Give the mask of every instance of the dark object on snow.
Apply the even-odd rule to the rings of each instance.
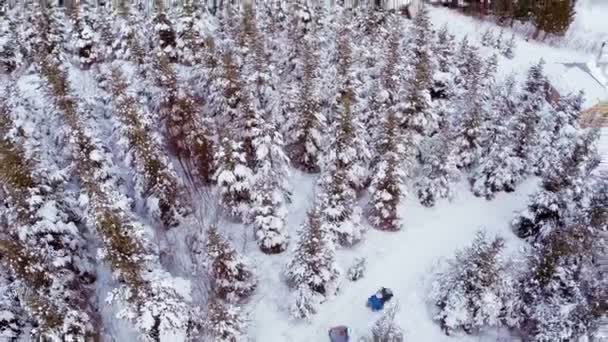
[[[367,305],[369,307],[374,311],[378,311],[383,309],[385,303],[389,301],[393,296],[393,294],[391,290],[387,288],[382,287],[379,291],[370,297],[368,298]]]
[[[347,342],[349,341],[348,328],[345,326],[338,326],[331,328],[329,331],[329,337],[331,342]]]

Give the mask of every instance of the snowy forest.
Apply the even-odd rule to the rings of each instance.
[[[151,13],[125,0],[101,6],[71,0],[62,6],[32,0],[14,9],[4,5],[0,14],[0,269],[0,341],[218,341],[321,341],[312,337],[269,339],[254,326],[260,317],[304,331],[329,302],[368,277],[367,256],[358,251],[374,231],[387,243],[409,229],[412,202],[427,210],[460,200],[464,191],[488,204],[533,183],[533,190],[504,223],[511,228],[497,235],[489,226],[477,228],[473,239],[425,273],[425,312],[409,313],[427,317],[449,342],[499,329],[508,341],[558,342],[594,337],[608,311],[608,277],[598,256],[606,250],[608,223],[608,174],[599,172],[598,127],[582,123],[584,93],[558,94],[546,77],[542,58],[518,74],[497,73],[499,65],[519,54],[515,35],[486,31],[481,44],[466,36],[458,40],[448,26],[434,27],[426,5],[412,18],[370,6],[348,8],[293,2],[226,3],[214,14],[198,1],[187,0],[178,6],[163,6],[159,0]],[[367,326],[359,327],[359,341],[398,342],[410,340],[398,313],[411,309],[396,302],[408,294],[396,293],[396,299]],[[255,303],[270,297],[281,303],[275,317]],[[505,241],[518,240],[516,253]],[[342,308],[337,315],[348,315],[352,308]]]

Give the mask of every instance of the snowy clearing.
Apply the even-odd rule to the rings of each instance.
[[[520,186],[517,192],[510,194],[501,193],[492,202],[473,196],[464,182],[458,188],[458,197],[452,202],[442,202],[432,209],[419,205],[417,198],[406,201],[401,209],[406,227],[401,231],[393,233],[370,230],[364,242],[356,248],[338,251],[338,259],[343,270],[350,266],[356,257],[366,257],[368,272],[357,283],[342,279],[341,289],[337,296],[322,305],[321,312],[312,318],[310,323],[284,321],[287,315],[285,297],[288,290],[278,277],[270,279],[263,277],[259,282],[273,281],[273,285],[261,289],[254,300],[255,306],[251,313],[253,321],[250,332],[254,340],[271,342],[290,341],[296,342],[323,341],[327,338],[327,331],[331,326],[346,325],[355,331],[355,336],[366,333],[380,314],[372,312],[365,305],[367,298],[382,286],[392,288],[401,307],[399,320],[406,332],[406,339],[414,341],[480,341],[478,336],[447,337],[431,319],[426,299],[426,277],[430,274],[434,264],[441,258],[453,256],[455,250],[468,245],[478,230],[485,229],[491,236],[497,234],[505,238],[511,251],[517,250],[522,243],[511,231],[508,224],[514,212],[524,208],[528,197],[536,187],[536,180],[530,180]],[[305,208],[299,207],[289,219],[289,226],[294,228],[302,224]],[[308,197],[305,193],[297,196],[294,203],[298,205],[305,204]],[[270,267],[266,273],[260,269],[260,274],[277,274]],[[281,267],[280,261],[271,267]]]

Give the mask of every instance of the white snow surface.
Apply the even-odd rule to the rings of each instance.
[[[340,269],[348,269],[359,256],[367,259],[366,272],[361,280],[350,282],[343,274],[338,294],[321,305],[320,311],[307,322],[288,320],[288,297],[290,293],[281,276],[286,261],[295,246],[294,242],[284,255],[270,256],[251,250],[250,256],[254,259],[259,277],[259,286],[250,306],[250,324],[248,334],[252,340],[268,342],[307,342],[328,341],[328,329],[337,325],[347,325],[351,330],[353,342],[363,336],[368,336],[372,326],[382,313],[373,313],[365,305],[367,298],[383,286],[393,289],[401,308],[396,319],[405,331],[405,338],[409,341],[481,341],[514,340],[508,333],[494,331],[475,336],[462,335],[446,336],[432,319],[433,309],[427,299],[429,277],[435,265],[443,258],[451,258],[457,250],[469,244],[478,230],[483,229],[490,235],[499,235],[506,239],[507,254],[517,255],[524,243],[511,232],[509,223],[515,212],[525,208],[529,197],[537,188],[537,180],[531,179],[518,187],[517,191],[509,194],[501,193],[492,201],[474,197],[465,183],[458,184],[453,201],[440,201],[434,208],[425,208],[413,197],[403,203],[399,213],[404,219],[404,230],[391,233],[370,229],[364,241],[352,249],[338,249],[337,256]],[[515,59],[499,58],[499,73],[503,75],[514,73],[523,80],[528,68],[542,58],[546,61],[545,71],[553,86],[561,93],[584,91],[586,95],[585,108],[608,99],[608,89],[602,86],[588,73],[578,67],[567,67],[564,63],[586,63],[594,58],[593,53],[557,47],[518,38]],[[478,21],[442,8],[433,8],[429,11],[436,29],[447,23],[449,30],[459,39],[466,35],[480,45],[481,35],[492,23]],[[288,224],[290,236],[295,236],[297,230],[304,220],[307,209],[312,203],[315,179],[295,171],[291,179],[294,197],[289,209]],[[604,128],[599,150],[608,160],[608,130]],[[487,58],[497,50],[481,47]]]

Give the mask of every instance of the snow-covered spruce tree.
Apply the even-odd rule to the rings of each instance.
[[[399,208],[403,195],[403,191],[405,174],[401,160],[405,153],[405,148],[402,144],[402,136],[399,132],[398,122],[392,109],[387,109],[388,113],[384,121],[384,130],[380,141],[378,150],[379,158],[373,170],[370,188],[370,198],[369,209],[370,221],[376,229],[392,231],[401,229],[401,219],[398,213]]]
[[[26,4],[26,13],[18,28],[17,34],[25,59],[30,63],[36,61],[41,55],[44,56],[48,53],[58,53],[63,52],[65,32],[66,30],[65,24],[66,20],[63,15],[63,12],[57,9],[57,6],[42,6],[39,1],[28,1]]]
[[[146,33],[143,16],[137,9],[137,6],[129,6],[128,0],[120,0],[112,17],[112,28],[113,42],[111,47],[113,59],[118,59],[131,61],[141,66],[146,62]]]
[[[355,192],[361,191],[367,182],[368,174],[368,165],[371,158],[371,154],[365,130],[362,124],[365,103],[358,91],[360,84],[357,78],[355,60],[351,39],[352,31],[347,27],[339,30],[337,46],[338,52],[337,75],[338,90],[336,95],[330,103],[332,113],[331,118],[331,124],[329,129],[327,157],[324,161],[326,168],[336,167],[340,163],[345,170],[347,185]],[[328,164],[337,164],[332,167]]]
[[[494,41],[493,47],[497,50],[500,51],[502,51],[505,42],[504,41],[504,30],[501,29],[499,33],[496,37]]]
[[[455,82],[463,88],[463,90],[466,89],[466,85],[464,79],[468,76],[469,72],[469,68],[478,68],[480,65],[470,65],[467,63],[471,57],[470,55],[474,50],[470,43],[467,35],[465,35],[459,43],[453,60],[457,67],[459,71],[459,76]]]
[[[564,155],[560,161],[550,169],[545,171],[543,176],[540,190],[531,196],[528,208],[517,214],[511,224],[516,234],[520,237],[541,240],[555,230],[572,224],[572,214],[580,211],[585,202],[585,198],[589,191],[587,181],[591,173],[599,163],[595,142],[597,138],[597,132],[591,131],[583,133],[576,140],[576,146],[568,155]]]
[[[0,14],[0,72],[9,74],[19,67],[24,64],[24,58],[21,47],[18,41],[18,35],[17,30],[20,24],[20,21],[23,20],[22,15],[20,15],[14,11],[6,12]]]
[[[444,129],[429,137],[427,137],[420,142],[420,165],[417,174],[418,177],[415,186],[418,198],[423,206],[433,207],[438,199],[451,199],[453,194],[452,191],[453,184],[459,177],[459,172],[457,166],[457,159],[453,149],[450,143],[451,135],[449,130]]]
[[[471,246],[457,252],[455,258],[451,260],[445,265],[445,269],[437,274],[432,286],[430,298],[436,306],[438,310],[434,317],[447,335],[462,330],[470,334],[475,333],[487,328],[502,326],[511,318],[511,314],[516,296],[513,289],[515,285],[514,281],[506,271],[506,265],[501,256],[504,246],[503,238],[488,239],[484,232],[478,232]]]
[[[60,197],[54,197],[62,191],[55,187],[44,168],[26,157],[24,149],[14,140],[14,134],[8,105],[3,102],[0,106],[0,133],[2,137],[0,141],[0,180],[3,194],[2,227],[0,234],[0,260],[13,280],[12,288],[15,300],[34,325],[30,333],[32,339],[78,340],[97,336],[95,309],[86,299],[92,295],[87,279],[91,276],[88,266],[89,258],[84,251],[85,242],[75,224],[68,219],[68,215],[63,211]],[[11,328],[15,324],[25,324],[16,322],[17,316],[13,315],[8,320],[10,330],[17,333],[20,327]],[[16,307],[7,309],[18,313],[20,309]]]
[[[125,140],[124,144],[135,171],[136,187],[142,199],[144,199],[149,210],[167,229],[178,225],[180,217],[188,214],[191,210],[185,196],[185,191],[170,161],[161,148],[162,144],[152,131],[153,124],[150,117],[143,112],[137,100],[137,96],[123,77],[124,71],[116,65],[111,71],[111,89],[113,97],[113,109],[118,119],[116,123],[118,129]]]
[[[220,300],[211,298],[209,302],[207,312],[207,318],[203,325],[205,334],[209,341],[226,342],[238,342],[246,340],[245,333],[245,323],[243,316],[242,309],[236,305],[224,302]]]
[[[431,98],[436,109],[437,117],[437,125],[440,130],[447,128],[452,118],[455,100],[455,96],[458,90],[455,85],[459,73],[454,57],[456,52],[455,39],[453,35],[449,33],[447,26],[443,26],[437,34],[437,41],[434,45],[434,58],[436,58],[437,66],[433,78],[433,82],[431,90]]]
[[[321,301],[335,293],[340,272],[335,259],[335,249],[331,233],[323,224],[321,214],[318,209],[313,207],[308,212],[306,221],[300,229],[298,243],[291,259],[286,266],[285,275],[288,285],[296,291],[291,314],[296,318],[306,318],[315,313]]]
[[[588,219],[578,217],[580,221],[572,225],[551,232],[541,244],[531,249],[528,257],[527,272],[523,274],[520,283],[520,298],[518,328],[523,334],[525,339],[531,341],[574,341],[587,336],[599,326],[606,309],[608,278],[602,273],[601,266],[594,262],[594,254],[606,247],[605,241],[598,235],[598,231],[586,227]]]
[[[469,178],[472,190],[475,195],[485,197],[489,200],[493,198],[497,192],[504,191],[509,192],[514,191],[516,186],[523,178],[525,166],[523,160],[517,156],[515,149],[517,143],[515,139],[517,133],[515,125],[515,117],[517,110],[513,97],[516,93],[514,78],[510,77],[494,89],[494,96],[493,109],[489,112],[488,123],[488,128],[484,133],[483,139],[485,147],[478,163]]]
[[[165,9],[164,1],[160,0],[154,0],[154,7],[155,13],[150,24],[152,25],[154,34],[150,37],[151,39],[150,45],[157,54],[161,54],[167,57],[171,62],[175,62],[177,58],[176,37],[176,33],[172,23]]]
[[[466,74],[463,75],[462,85],[466,89],[455,109],[457,113],[456,124],[456,151],[458,158],[458,167],[467,169],[473,167],[478,161],[482,153],[484,132],[487,130],[488,118],[488,114],[491,110],[490,94],[487,90],[488,87],[493,86],[492,77],[492,64],[483,64],[476,49],[469,47],[467,57],[469,66],[467,66]]]
[[[501,50],[501,54],[505,57],[509,59],[513,59],[515,55],[516,44],[515,35],[516,34],[512,34],[509,40],[505,41],[502,49]]]
[[[434,44],[434,53],[437,60],[437,66],[439,71],[443,72],[447,72],[456,64],[454,58],[456,54],[456,47],[455,36],[449,32],[447,24],[441,27],[437,33],[436,44]]]
[[[292,295],[292,299],[290,303],[289,311],[291,318],[298,319],[310,320],[313,315],[317,313],[321,303],[324,301],[325,297],[317,292],[313,291],[310,287],[305,284],[302,284],[297,287]]]
[[[559,164],[562,158],[571,154],[582,131],[579,123],[584,99],[583,92],[576,94],[568,94],[562,95],[558,101],[552,105],[548,114],[539,124],[541,128],[539,130],[541,145],[540,159],[538,157],[538,172],[542,173],[545,170],[551,170],[555,165]]]
[[[151,229],[138,221],[130,211],[129,202],[117,189],[117,180],[112,173],[112,160],[95,134],[96,128],[87,123],[87,116],[77,104],[77,100],[71,94],[71,88],[66,72],[52,56],[48,56],[40,65],[56,107],[60,111],[66,126],[69,146],[72,151],[73,170],[77,170],[75,175],[82,187],[81,202],[85,208],[85,224],[95,229],[102,242],[98,255],[109,264],[118,286],[108,294],[107,301],[117,306],[117,317],[131,321],[143,341],[163,341],[169,336],[180,334],[187,328],[189,318],[189,283],[182,279],[174,277],[162,269],[157,255],[152,247]]]
[[[102,49],[99,33],[93,30],[92,23],[92,9],[87,5],[87,1],[84,1],[82,5],[78,1],[67,7],[72,9],[68,11],[71,24],[71,32],[68,33],[68,46],[67,50],[75,57],[81,67],[87,68],[97,61],[101,58],[100,53]]]
[[[204,25],[205,21],[203,7],[193,0],[185,0],[178,10],[178,15],[175,32],[176,36],[176,47],[177,61],[182,64],[190,66],[201,63],[205,46],[204,42],[205,38],[205,29]]]
[[[343,246],[351,246],[362,240],[365,229],[361,221],[361,212],[357,205],[357,199],[356,192],[353,188],[350,181],[356,155],[358,151],[352,148],[351,143],[355,140],[351,104],[352,93],[344,92],[341,97],[343,109],[336,117],[332,129],[334,137],[327,149],[324,163],[325,167],[319,181],[320,191],[318,195],[318,201],[319,209],[322,215],[322,222],[333,235],[337,242]]]
[[[7,341],[16,341],[21,337],[25,329],[30,328],[26,326],[27,318],[24,312],[20,307],[18,296],[18,289],[21,284],[3,271],[4,272],[0,272],[0,338],[1,338]]]
[[[220,98],[214,111],[219,114],[217,120],[222,127],[226,127],[229,134],[240,144],[245,156],[246,164],[249,168],[253,168],[255,164],[255,154],[253,144],[253,132],[258,121],[256,115],[252,102],[254,101],[246,90],[244,77],[242,73],[242,68],[243,60],[229,45],[222,54],[221,73],[221,89]]]
[[[246,300],[251,296],[257,285],[257,281],[254,276],[247,260],[235,250],[231,243],[222,236],[218,230],[217,226],[213,225],[208,228],[207,235],[207,252],[209,259],[209,276],[211,284],[212,295],[222,300],[232,303],[240,303]]]
[[[547,145],[541,141],[543,135],[550,133],[541,131],[541,124],[547,121],[547,118],[551,112],[550,105],[546,102],[549,86],[543,70],[544,66],[544,61],[542,60],[530,68],[527,75],[527,79],[524,85],[519,99],[517,105],[519,109],[516,121],[516,129],[518,133],[515,141],[517,141],[516,151],[518,156],[525,161],[526,168],[526,172],[539,173],[538,165],[539,161],[542,157],[543,147]]]
[[[297,91],[297,98],[293,115],[290,116],[294,122],[290,124],[287,139],[290,158],[296,168],[307,172],[314,173],[319,172],[323,151],[322,142],[325,123],[325,118],[321,111],[321,100],[318,91],[318,77],[317,60],[310,42],[306,41],[301,45],[301,58],[302,78],[299,89]]]
[[[366,262],[367,262],[365,257],[361,257],[355,259],[353,264],[349,267],[347,271],[347,275],[348,279],[352,281],[356,281],[362,278],[362,276],[363,278],[366,271]]]
[[[494,47],[496,40],[495,40],[493,32],[491,28],[488,28],[483,34],[481,38],[481,42],[483,46],[490,47]]]
[[[221,201],[222,206],[227,210],[230,216],[237,220],[248,221],[250,212],[253,181],[253,173],[247,164],[241,143],[237,142],[231,137],[222,137],[215,159],[216,161],[215,167],[216,171],[213,178],[220,189]]]
[[[286,229],[286,217],[287,209],[285,203],[290,194],[288,182],[289,170],[289,161],[283,149],[282,137],[276,126],[270,123],[262,122],[258,127],[259,131],[253,141],[256,152],[256,165],[254,182],[252,194],[252,218],[256,239],[261,250],[266,253],[280,253],[286,249],[288,241]]]
[[[184,85],[180,84],[175,70],[171,64],[168,57],[163,54],[158,54],[155,63],[155,67],[159,72],[156,81],[161,93],[160,111],[165,120],[165,135],[170,149],[179,159],[192,179],[201,184],[205,185],[211,183],[215,170],[214,162],[215,144],[214,138],[211,133],[213,129],[213,123],[211,119],[203,116],[202,107],[194,98],[191,92]]]
[[[275,123],[280,107],[276,87],[278,82],[272,69],[267,68],[269,61],[266,54],[265,40],[256,23],[254,10],[250,5],[246,5],[243,17],[243,25],[242,38],[245,54],[243,71],[245,80],[244,89],[251,101],[250,109],[253,113],[248,134],[251,138],[254,159],[252,165],[254,176],[254,182],[251,193],[252,206],[251,219],[258,245],[264,253],[279,253],[285,250],[287,246],[287,235],[285,231],[286,200],[289,200],[289,191],[287,181],[289,170],[289,161],[284,151],[282,135]]]
[[[398,322],[396,320],[396,316],[399,311],[399,304],[395,302],[396,303],[389,304],[387,308],[383,311],[382,315],[374,324],[372,328],[372,342],[401,342],[405,341],[404,333]]]

